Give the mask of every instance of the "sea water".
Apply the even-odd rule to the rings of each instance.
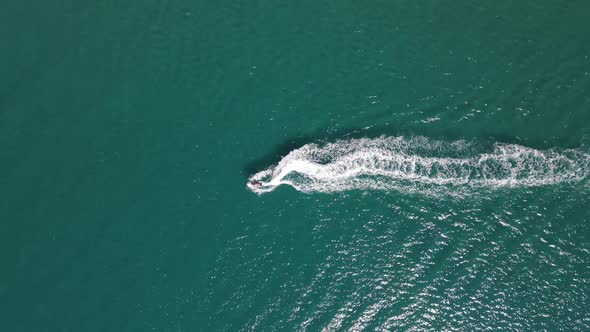
[[[519,331],[590,331],[590,198],[589,181],[590,95],[590,2],[551,0],[496,1],[409,1],[253,1],[150,0],[117,2],[27,1],[7,0],[0,9],[0,36],[3,44],[0,65],[0,262],[0,327],[2,331],[432,331],[514,330]],[[262,186],[247,185],[254,178],[263,182]]]

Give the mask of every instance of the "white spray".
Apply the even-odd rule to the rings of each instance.
[[[321,146],[316,144],[307,144],[292,151],[280,160],[278,164],[255,174],[249,179],[248,188],[257,193],[270,192],[283,183],[303,192],[334,192],[355,189],[392,190],[430,192],[435,188],[446,190],[485,187],[489,188],[535,186],[581,181],[590,175],[590,155],[578,149],[556,150],[538,150],[514,144],[495,143],[488,151],[478,151],[477,145],[464,141],[449,142],[430,140],[423,137],[406,138],[402,137],[382,137],[370,139],[365,138],[359,139],[343,140]],[[259,181],[259,185],[251,185],[252,181]]]

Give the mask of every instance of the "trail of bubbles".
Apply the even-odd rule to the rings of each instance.
[[[253,175],[248,183],[248,188],[257,193],[270,192],[283,183],[303,192],[332,192],[358,189],[414,191],[425,192],[438,189],[449,190],[464,190],[468,188],[485,188],[536,186],[568,182],[576,182],[584,180],[590,173],[590,155],[578,149],[556,150],[538,150],[514,144],[496,143],[486,151],[480,146],[466,141],[447,142],[431,140],[421,137],[408,138],[400,137],[382,137],[370,139],[365,138],[338,141],[321,146],[313,143],[305,145],[292,151],[276,165]],[[255,186],[252,181],[260,181]]]

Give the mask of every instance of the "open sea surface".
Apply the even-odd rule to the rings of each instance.
[[[0,331],[521,331],[590,331],[590,2],[573,0],[471,1],[410,0],[328,1],[246,1],[156,0],[105,2],[6,0],[0,7],[0,214]]]

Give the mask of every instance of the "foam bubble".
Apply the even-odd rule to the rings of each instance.
[[[438,189],[494,188],[551,185],[566,182],[580,182],[590,174],[590,155],[578,149],[557,150],[559,149],[538,150],[515,144],[496,143],[487,149],[466,141],[447,142],[432,140],[422,137],[405,138],[401,137],[381,137],[372,139],[364,138],[339,141],[322,145],[311,143],[294,150],[280,160],[278,164],[253,175],[249,181],[261,181],[259,186],[248,185],[250,189],[257,193],[270,192],[283,183],[303,192],[334,192],[357,189],[364,190],[393,190],[426,192]]]

